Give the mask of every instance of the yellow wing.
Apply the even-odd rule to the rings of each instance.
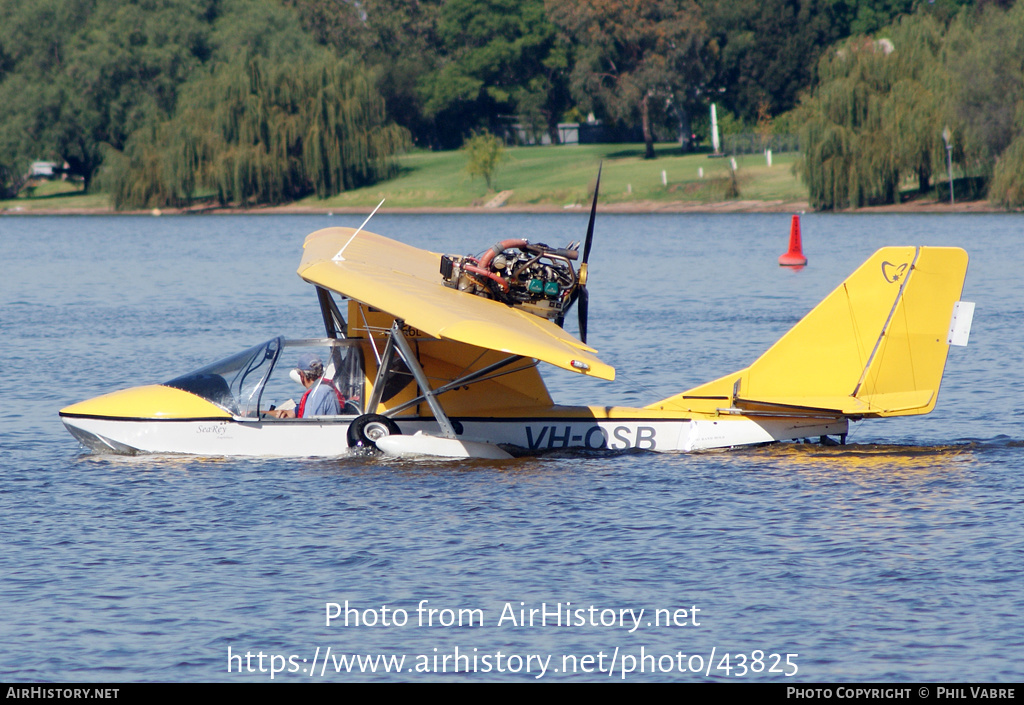
[[[568,334],[552,322],[494,301],[446,287],[439,273],[441,255],[413,247],[372,233],[337,227],[314,232],[305,239],[303,257],[297,273],[305,280],[386,312],[431,336],[540,360],[565,369],[609,380],[614,379],[615,369],[594,356],[595,350]]]

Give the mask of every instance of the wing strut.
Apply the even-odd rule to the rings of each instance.
[[[431,388],[429,380],[419,363],[415,354],[402,332],[403,321],[396,319],[392,326],[389,339],[378,375],[378,382],[383,382],[381,371],[386,371],[389,366],[395,347],[404,360],[412,373],[424,395],[431,410],[441,429],[443,437],[455,439],[456,435],[454,428],[436,397],[436,393]],[[383,383],[379,386],[375,386],[371,401],[379,402],[378,390],[383,390]],[[376,404],[368,405],[368,411],[376,408]]]
[[[372,394],[366,405],[365,413],[375,413],[383,397],[383,393],[390,371],[391,365],[395,351],[394,335],[390,335],[388,339],[383,354],[379,357],[377,374],[374,382]],[[371,343],[373,343],[372,337],[370,337]]]
[[[328,290],[316,285],[316,290],[326,331],[328,337],[334,339],[343,338],[347,338],[347,324],[336,303]]]
[[[467,384],[518,371],[536,364],[536,360],[527,360],[526,366],[513,370],[499,371],[516,362],[524,360],[522,356],[512,355],[434,389],[420,364],[416,354],[402,332],[404,320],[395,319],[389,332],[389,338],[375,380],[374,389],[366,408],[366,415],[360,418],[370,419],[377,410],[386,384],[394,373],[391,368],[396,353],[401,357],[423,394],[415,399],[388,410],[387,415],[392,416],[411,406],[426,400],[441,430],[441,437],[418,432],[411,436],[385,434],[372,442],[379,450],[396,455],[431,455],[441,457],[461,457],[499,459],[512,459],[511,455],[496,444],[457,438],[456,427],[447,416],[437,398],[440,394]]]

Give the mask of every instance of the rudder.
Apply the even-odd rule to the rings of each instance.
[[[967,252],[959,248],[931,247],[889,247],[879,250],[748,368],[649,406],[706,413],[726,406],[743,410],[821,413],[822,409],[847,416],[887,416],[929,413],[934,407],[948,351],[946,337],[954,305],[961,295],[968,262]]]

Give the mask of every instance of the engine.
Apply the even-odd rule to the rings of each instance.
[[[579,243],[571,243],[565,248],[554,248],[542,243],[531,243],[524,239],[512,239],[499,242],[478,256],[442,255],[440,272],[446,286],[504,303],[561,324],[566,311],[574,301],[581,282],[572,262],[578,259]]]

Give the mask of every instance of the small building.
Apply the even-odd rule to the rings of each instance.
[[[31,163],[29,173],[29,178],[36,179],[54,179],[58,174],[58,166],[55,162],[39,161]]]
[[[602,123],[598,121],[583,123],[574,122],[564,123],[558,123],[557,128],[559,143],[564,145],[575,144],[592,144],[608,141],[608,136]],[[511,125],[511,131],[514,136],[516,144],[527,145],[551,145],[551,135],[544,131],[538,135],[519,122]]]

